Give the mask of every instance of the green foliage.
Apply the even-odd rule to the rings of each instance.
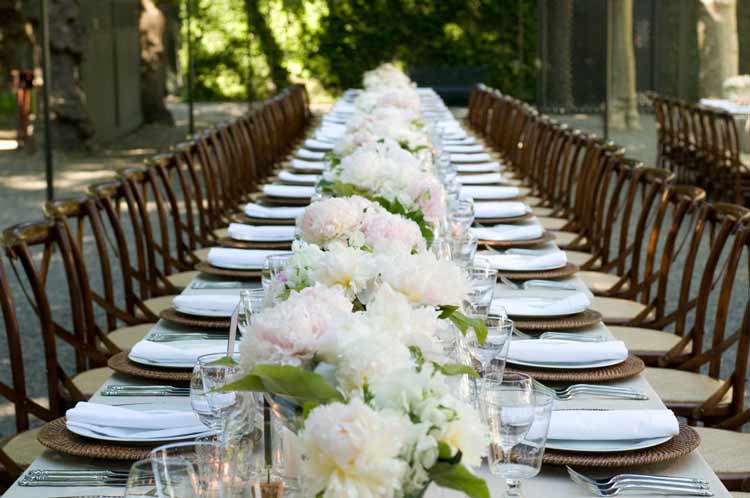
[[[441,313],[438,318],[443,319],[448,319],[459,329],[461,333],[465,335],[469,328],[472,328],[480,344],[484,344],[488,332],[484,321],[478,318],[472,318],[467,316],[460,312],[458,306],[448,305],[442,305],[437,308]]]
[[[316,97],[333,95],[346,88],[360,86],[362,72],[383,62],[396,61],[407,67],[424,67],[447,68],[483,66],[487,68],[486,82],[508,93],[525,98],[534,97],[535,72],[536,2],[532,0],[193,0],[195,13],[194,34],[195,99],[259,99],[267,97],[291,81],[305,81]],[[183,61],[187,55],[183,47]]]

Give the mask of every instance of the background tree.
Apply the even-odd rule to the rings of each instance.
[[[573,0],[547,0],[548,15],[551,22],[549,26],[550,45],[549,56],[549,67],[557,68],[553,78],[548,84],[548,94],[552,105],[567,109],[573,108],[574,102],[572,90],[571,43],[571,27],[574,7]]]
[[[615,129],[629,128],[634,129],[640,126],[637,103],[635,57],[633,43],[633,0],[610,0],[611,16],[611,52],[609,94],[609,126]]]
[[[141,70],[141,100],[144,123],[152,123],[156,122],[173,125],[174,120],[165,103],[165,99],[167,95],[167,78],[169,63],[166,42],[168,34],[168,23],[165,15],[152,0],[141,0],[141,12],[139,22]]]
[[[698,40],[700,64],[699,79],[699,91],[701,97],[722,97],[722,85],[725,79],[738,74],[739,52],[737,22],[737,7],[736,0],[700,0],[700,5],[698,25]]]

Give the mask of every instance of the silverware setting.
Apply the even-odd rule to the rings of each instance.
[[[128,471],[124,470],[30,470],[19,481],[19,485],[27,487],[60,486],[122,486],[126,484],[128,477]]]
[[[581,395],[586,395],[596,397],[636,400],[647,400],[649,397],[641,393],[630,388],[613,386],[609,386],[590,384],[575,384],[562,388],[552,388],[534,380],[535,387],[559,401],[565,401]]]
[[[147,340],[151,342],[170,342],[194,340],[227,340],[227,336],[220,334],[186,332],[176,333],[166,333],[158,332],[148,336]]]
[[[245,282],[228,281],[220,282],[211,282],[198,280],[194,280],[189,286],[190,289],[200,290],[203,289],[237,289],[252,288],[253,286]]]
[[[166,385],[142,386],[111,385],[106,387],[99,393],[103,396],[189,396],[191,388]]]
[[[636,492],[652,494],[669,495],[714,496],[707,481],[693,478],[637,474],[622,474],[600,479],[594,479],[578,472],[566,466],[569,476],[574,482],[583,486],[597,496],[615,496],[627,492]]]
[[[586,335],[573,333],[557,332],[551,331],[545,332],[539,335],[532,335],[522,332],[514,327],[513,334],[519,338],[527,340],[543,339],[550,340],[555,340],[575,342],[604,342],[606,339],[599,335]]]

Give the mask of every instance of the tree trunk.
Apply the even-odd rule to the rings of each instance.
[[[698,36],[700,67],[699,87],[701,97],[722,97],[722,84],[728,78],[738,74],[739,54],[737,23],[737,9],[736,0],[701,0],[698,25]]]
[[[11,70],[34,70],[34,63],[32,53],[32,42],[26,30],[26,22],[19,8],[16,0],[0,0],[0,89],[7,89]]]
[[[245,5],[251,34],[257,36],[261,48],[266,58],[270,71],[270,75],[277,92],[285,87],[289,84],[289,75],[287,69],[282,65],[283,55],[283,51],[276,41],[273,33],[266,22],[265,18],[259,9],[258,0],[245,0]]]
[[[550,103],[555,106],[570,110],[573,106],[571,56],[571,25],[573,13],[573,0],[548,0],[550,25],[550,35],[549,66],[553,71],[554,77],[549,79],[548,87]]]
[[[611,0],[611,11],[612,27],[611,38],[612,42],[611,53],[611,65],[609,105],[609,126],[614,129],[636,129],[640,127],[637,103],[635,57],[633,43],[633,0]]]
[[[165,103],[165,98],[167,94],[167,81],[168,55],[165,49],[165,41],[167,33],[167,20],[165,15],[155,4],[152,0],[141,0],[141,13],[139,21],[141,60],[141,101],[144,123],[159,123],[174,125],[174,120]]]
[[[78,0],[49,0],[50,46],[50,62],[51,74],[45,75],[50,92],[50,111],[52,119],[52,137],[54,146],[65,149],[78,149],[82,147],[91,147],[95,130],[89,113],[85,94],[80,84],[80,67],[86,41],[85,31],[80,21],[80,6]],[[24,2],[24,12],[33,23],[37,41],[41,43],[39,11],[39,0]]]

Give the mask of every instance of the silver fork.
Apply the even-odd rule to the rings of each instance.
[[[190,387],[182,387],[162,385],[152,386],[121,386],[112,385],[104,387],[100,394],[104,396],[188,396],[190,393]]]
[[[222,334],[194,333],[187,332],[183,333],[158,333],[152,334],[147,337],[147,340],[153,342],[172,342],[192,340],[227,340],[227,336]]]
[[[636,480],[661,482],[679,484],[686,484],[709,489],[709,483],[707,480],[688,477],[668,476],[660,475],[638,474],[628,473],[615,475],[607,478],[599,478],[597,479],[589,477],[576,471],[569,466],[565,467],[572,479],[573,476],[594,485],[611,486],[621,482]]]
[[[522,339],[529,340],[541,339],[566,341],[577,342],[602,342],[606,340],[601,336],[583,335],[572,333],[557,332],[551,331],[545,332],[537,336],[530,335],[520,331],[514,327],[513,334]]]
[[[589,384],[574,384],[564,388],[552,388],[534,380],[534,385],[540,390],[548,394],[559,401],[565,401],[584,394],[599,397],[636,400],[647,400],[649,397],[641,393],[630,388],[611,386],[604,386]]]
[[[585,487],[598,496],[606,497],[615,496],[627,491],[647,492],[648,494],[675,495],[704,496],[713,496],[713,493],[702,484],[677,483],[670,481],[663,481],[634,479],[618,484],[600,484],[593,480],[568,468],[569,475],[573,481]]]
[[[247,283],[243,282],[211,282],[205,281],[195,280],[188,286],[192,289],[242,289],[246,287],[250,288]]]

